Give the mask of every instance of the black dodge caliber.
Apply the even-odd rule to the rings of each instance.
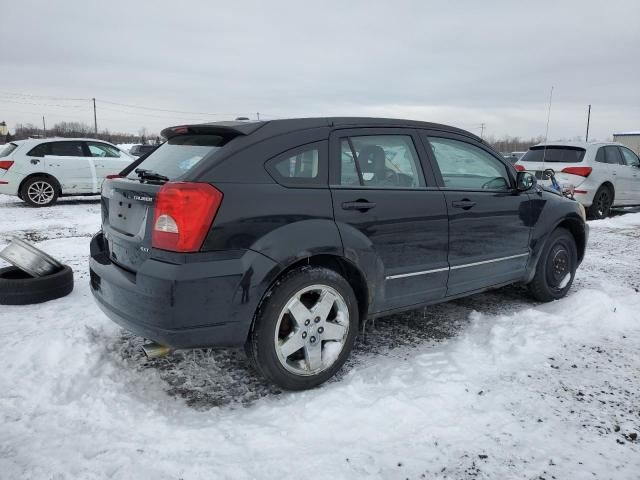
[[[518,172],[502,156],[473,134],[456,128],[423,122],[372,118],[311,118],[255,122],[228,122],[172,127],[161,132],[167,142],[102,184],[102,230],[92,239],[90,266],[91,289],[99,306],[109,317],[127,329],[152,341],[146,348],[150,357],[179,348],[244,346],[255,369],[271,381],[288,390],[315,387],[335,374],[349,355],[361,323],[367,319],[472,294],[513,283],[526,284],[533,297],[540,301],[556,300],[567,294],[585,252],[588,230],[582,205],[538,185],[528,172]]]

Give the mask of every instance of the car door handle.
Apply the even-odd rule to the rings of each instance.
[[[465,210],[469,210],[470,209],[477,204],[476,203],[472,201],[465,199],[461,201],[454,201],[452,202],[452,206],[456,208],[461,208]]]
[[[364,212],[371,209],[376,207],[376,203],[372,202],[369,202],[365,200],[356,200],[358,201],[346,202],[341,203],[344,210],[358,210]]]
[[[34,165],[38,164],[39,162],[40,164],[40,160],[38,159],[31,159],[30,163]]]

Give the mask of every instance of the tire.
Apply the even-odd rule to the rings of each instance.
[[[27,180],[22,186],[20,190],[20,197],[29,205],[35,207],[45,207],[53,205],[57,201],[60,191],[60,187],[57,181],[49,177],[43,176],[37,176]]]
[[[72,291],[74,286],[73,273],[71,267],[64,265],[61,271],[42,277],[32,277],[25,272],[15,267],[0,268],[0,304],[5,305],[24,305],[41,303],[68,295]]]
[[[605,185],[601,185],[597,191],[594,197],[592,205],[588,208],[588,214],[591,219],[603,219],[609,216],[613,202],[614,194],[611,188]]]
[[[528,285],[531,294],[536,300],[547,302],[559,299],[565,296],[572,285],[577,267],[577,249],[574,237],[569,231],[563,228],[557,228],[550,236],[538,261],[534,278]]]
[[[265,378],[283,389],[292,390],[303,390],[318,386],[333,376],[341,367],[349,356],[357,335],[359,320],[358,304],[354,293],[348,282],[335,271],[320,267],[306,266],[290,271],[270,288],[257,310],[253,326],[245,347],[252,366]],[[292,310],[297,311],[297,317],[293,315]]]

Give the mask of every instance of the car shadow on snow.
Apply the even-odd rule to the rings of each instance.
[[[242,349],[215,350],[211,349],[201,349],[177,351],[166,357],[148,361],[140,349],[145,340],[125,332],[114,346],[117,352],[124,360],[142,373],[149,369],[154,370],[166,384],[167,395],[184,399],[188,406],[198,410],[207,410],[214,407],[226,406],[231,407],[247,406],[264,397],[275,397],[285,392],[263,380],[252,370]],[[367,322],[364,336],[361,331],[351,356],[339,373],[328,382],[339,382],[354,367],[364,365],[374,358],[385,356],[407,355],[407,349],[427,349],[438,342],[455,337],[462,330],[469,325],[469,314],[475,310],[487,314],[500,314],[509,313],[533,305],[521,287],[511,286],[461,299],[399,314],[383,317]]]

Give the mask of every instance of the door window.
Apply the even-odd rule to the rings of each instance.
[[[411,135],[371,135],[350,137],[341,140],[341,162],[340,181],[341,185],[355,185],[378,188],[419,188],[425,185],[416,150]]]
[[[624,147],[620,147],[620,152],[621,152],[625,162],[627,165],[636,167],[640,166],[640,159],[630,150]]]
[[[85,156],[83,147],[82,142],[55,142],[50,144],[50,151],[46,154],[54,156],[62,156],[83,157]]]
[[[119,152],[116,148],[109,145],[95,142],[87,142],[88,147],[92,157],[100,157],[119,158],[120,156]]]
[[[461,189],[505,191],[509,189],[510,183],[506,166],[487,152],[480,148],[465,142],[451,139],[430,137],[429,142],[432,148],[445,185],[449,188]]]
[[[604,146],[605,155],[605,159],[606,163],[611,164],[616,164],[620,165],[625,163],[624,162],[619,152],[618,147],[614,146]]]

